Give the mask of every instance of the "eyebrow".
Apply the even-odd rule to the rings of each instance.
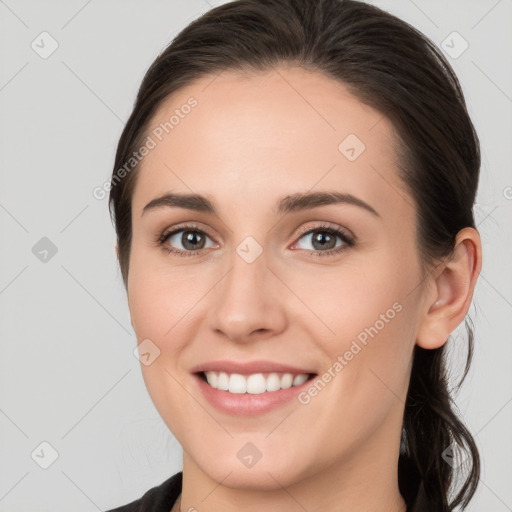
[[[311,209],[320,206],[336,204],[347,204],[359,207],[369,212],[376,217],[380,217],[379,213],[371,206],[362,200],[348,193],[332,192],[308,192],[304,193],[297,193],[281,198],[273,209],[276,214],[281,215],[293,212]],[[189,194],[167,193],[152,200],[143,208],[142,215],[150,210],[166,207],[168,208],[175,207],[181,208],[218,215],[218,211],[213,201],[204,196],[197,194]]]

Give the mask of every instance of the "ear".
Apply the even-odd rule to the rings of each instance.
[[[481,244],[480,237],[476,229],[468,227],[461,230],[457,235],[453,252],[451,256],[437,267],[433,276],[433,285],[427,295],[423,317],[421,321],[416,343],[421,347],[427,349],[438,348],[446,343],[449,336],[465,318],[470,306],[476,281],[480,272],[482,263]]]

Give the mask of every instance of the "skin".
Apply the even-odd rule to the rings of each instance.
[[[364,510],[370,512],[405,511],[405,504],[398,490],[397,464],[404,407],[415,343],[427,349],[442,346],[467,313],[481,264],[479,233],[468,227],[459,233],[453,257],[438,263],[422,281],[414,201],[399,178],[393,124],[351,95],[343,84],[300,68],[282,67],[270,72],[247,74],[229,72],[199,80],[170,96],[152,120],[151,127],[163,122],[192,95],[199,103],[142,161],[133,197],[133,234],[127,290],[132,325],[139,341],[150,339],[161,352],[152,364],[141,366],[147,388],[160,415],[183,447],[184,476],[181,511],[276,511]],[[295,400],[260,416],[246,418],[219,412],[199,393],[190,371],[194,365],[217,359],[241,361],[267,359],[324,373],[361,333],[397,302],[402,308],[306,406]],[[335,204],[279,215],[273,209],[280,197],[307,191],[337,191],[354,195],[375,208],[378,216],[352,204]],[[179,257],[154,243],[159,234],[185,222],[194,222],[206,235],[206,246],[195,255]],[[327,224],[349,230],[358,241],[334,256],[314,256],[324,250],[298,230]],[[167,206],[143,212],[144,206],[166,192],[206,194],[218,207],[218,215]],[[337,148],[348,134],[356,134],[367,148],[355,161],[349,161]],[[248,235],[255,239],[264,252],[249,264],[235,250]],[[246,468],[236,454],[248,442],[255,444],[263,456],[252,468]],[[174,249],[185,250],[178,236],[173,237]]]

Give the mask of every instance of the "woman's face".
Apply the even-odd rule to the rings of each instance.
[[[355,474],[382,461],[396,460],[414,345],[425,303],[416,240],[415,204],[399,179],[392,124],[378,113],[354,98],[342,84],[299,68],[281,68],[276,72],[244,76],[231,72],[204,78],[172,95],[150,123],[149,137],[134,191],[132,217],[133,232],[128,281],[128,297],[132,323],[144,353],[142,372],[154,405],[185,451],[184,464],[231,487],[277,488],[342,467]],[[177,200],[191,194],[205,199]]]

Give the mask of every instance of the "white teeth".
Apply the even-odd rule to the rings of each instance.
[[[293,386],[297,386],[302,384],[307,380],[308,376],[304,374],[299,374],[301,375],[296,375],[293,380]]]
[[[220,372],[218,375],[217,385],[216,388],[220,390],[228,390],[229,388],[229,376],[224,372]],[[208,375],[208,373],[217,373],[215,372],[207,372],[206,375]],[[215,386],[211,384],[213,388]]]
[[[262,373],[258,373],[260,374],[256,374],[250,375],[247,379],[247,393],[254,394],[260,394],[266,391],[266,380]]]
[[[272,373],[267,377],[266,384],[266,390],[270,392],[276,391],[280,389],[280,379],[277,373]]]
[[[208,372],[206,375],[207,380],[211,387],[217,388],[218,382],[218,375],[214,372]]]
[[[298,386],[306,382],[309,376],[308,374],[302,374],[294,375],[290,373],[285,373],[281,374],[275,373],[265,374],[259,373],[246,376],[239,374],[229,374],[225,372],[216,372],[210,371],[205,373],[208,384],[214,388],[236,394],[242,394],[246,393],[253,394],[261,394],[265,392],[273,392],[282,389],[287,389],[293,386]]]
[[[292,374],[288,374],[284,373],[280,381],[280,385],[282,389],[286,389],[292,387],[292,386],[294,382],[294,378]],[[306,374],[302,374],[303,378],[304,376],[304,381],[308,379]]]
[[[229,393],[235,393],[239,394],[246,393],[247,389],[247,382],[244,376],[237,374],[231,374],[229,378]]]

